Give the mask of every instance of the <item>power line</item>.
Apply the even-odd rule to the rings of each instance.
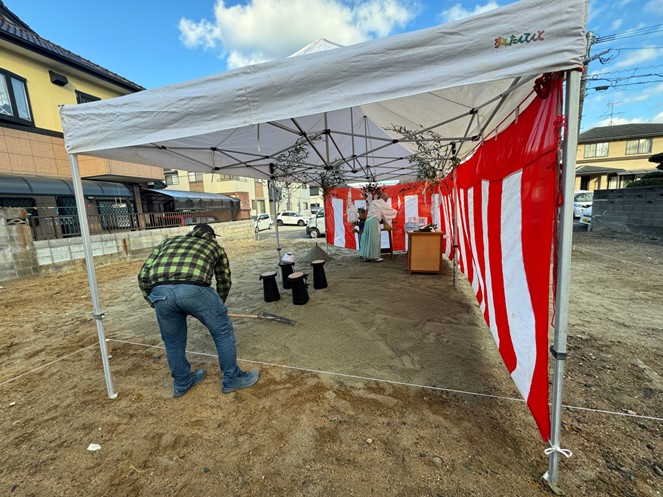
[[[663,24],[656,25],[628,30],[624,32],[610,35],[602,36],[597,36],[595,39],[595,43],[602,43],[628,38],[661,32],[663,32]]]
[[[630,86],[649,84],[663,83],[663,79],[658,80],[646,81],[641,82],[623,83],[618,83],[608,87],[612,89],[622,88]],[[597,91],[602,91],[608,89],[600,85],[595,85],[597,86],[592,86],[587,89],[593,89]]]

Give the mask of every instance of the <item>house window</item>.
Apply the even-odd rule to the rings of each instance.
[[[591,144],[586,144],[584,148],[584,158],[601,157],[607,157],[608,153],[609,143],[593,143]]]
[[[637,154],[644,154],[651,153],[652,147],[652,141],[649,137],[645,139],[632,140],[626,141],[626,155]]]
[[[4,70],[0,69],[0,118],[32,126],[34,125],[32,118],[30,106],[25,79],[19,76]]]
[[[625,188],[625,187],[636,179],[635,175],[622,175],[620,178],[620,188]]]
[[[93,95],[91,95],[77,90],[75,91],[76,95],[76,99],[78,104],[79,104],[91,102],[102,100],[100,98]]]
[[[189,172],[188,175],[189,182],[199,182],[203,181],[203,173],[197,172]]]
[[[170,185],[178,185],[179,183],[179,178],[178,174],[174,173],[176,174],[165,174],[165,179],[167,184]]]
[[[218,176],[217,181],[221,182],[222,181],[229,181],[233,179],[234,178],[230,175],[224,174],[218,174]]]
[[[319,193],[320,188],[318,187],[310,187],[310,196],[316,196],[320,195],[320,191]]]
[[[608,189],[614,189],[618,188],[618,176],[615,174],[609,174],[608,177]]]

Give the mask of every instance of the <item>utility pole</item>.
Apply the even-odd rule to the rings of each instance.
[[[580,82],[579,108],[578,121],[578,131],[580,130],[584,103],[588,78],[588,70],[590,62],[608,53],[610,49],[604,51],[592,56],[590,54],[592,46],[595,44],[597,38],[593,31],[588,31],[586,35],[587,41],[587,45],[585,57],[583,63],[583,69]]]
[[[580,82],[579,108],[578,121],[578,130],[580,130],[585,96],[586,92],[588,70],[589,64],[593,59],[590,56],[590,51],[596,40],[596,36],[592,31],[588,31],[586,35],[587,40],[586,53],[583,62],[583,69]]]

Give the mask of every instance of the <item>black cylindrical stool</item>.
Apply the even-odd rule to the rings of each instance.
[[[284,289],[288,289],[292,288],[291,283],[288,278],[294,271],[294,262],[280,261],[279,265],[281,269],[282,283]]]
[[[269,272],[265,272],[260,275],[260,279],[263,280],[264,294],[264,298],[265,302],[269,302],[276,301],[280,300],[280,295],[276,281],[276,271]]]
[[[309,299],[308,290],[307,292],[306,274],[302,272],[294,272],[288,276],[288,278],[292,288],[293,300],[293,304],[298,305],[303,305],[307,303]]]
[[[327,288],[327,282],[324,270],[324,260],[315,260],[311,262],[313,270],[313,285],[314,289],[320,289]]]

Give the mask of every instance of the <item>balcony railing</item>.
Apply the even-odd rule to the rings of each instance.
[[[90,234],[97,234],[176,227],[193,225],[199,223],[209,223],[226,222],[250,219],[250,210],[214,210],[210,211],[131,213],[122,213],[87,215]],[[28,216],[34,240],[43,240],[64,238],[80,236],[80,224],[77,215],[60,215],[56,216]]]

